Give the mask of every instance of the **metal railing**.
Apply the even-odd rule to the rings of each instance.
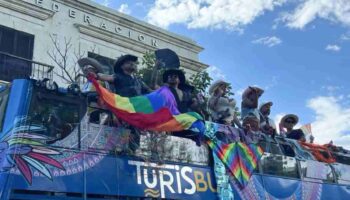
[[[26,78],[31,78],[39,80],[47,78],[51,80],[53,79],[53,71],[54,67],[53,66],[38,62],[20,57],[4,52],[0,52],[0,80],[8,81],[12,81],[13,79]]]

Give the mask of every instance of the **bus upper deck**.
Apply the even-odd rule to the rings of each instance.
[[[1,122],[0,161],[1,174],[0,184],[2,189],[0,195],[2,199],[139,199],[155,198],[176,199],[216,199],[220,187],[229,188],[221,183],[228,183],[235,198],[242,199],[290,198],[307,199],[347,198],[350,194],[349,186],[350,154],[343,149],[330,154],[337,161],[333,163],[319,162],[309,150],[295,141],[283,138],[261,137],[259,144],[265,151],[247,186],[242,189],[233,178],[214,168],[215,161],[206,145],[196,146],[194,141],[165,134],[140,131],[140,145],[135,151],[131,148],[133,139],[132,128],[124,125],[115,126],[110,111],[98,109],[88,95],[73,91],[52,90],[34,80],[20,79],[4,86],[0,93]],[[321,152],[326,158],[328,152]]]

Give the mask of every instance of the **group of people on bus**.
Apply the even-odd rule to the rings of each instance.
[[[233,124],[239,128],[241,128],[246,132],[258,133],[274,137],[278,132],[274,120],[270,118],[271,108],[273,104],[272,102],[264,102],[259,104],[259,99],[265,91],[258,87],[249,86],[242,94],[241,110],[240,114],[242,121],[242,125],[240,122],[235,111],[236,103],[235,101],[227,96],[228,88],[230,84],[222,80],[219,80],[212,84],[209,90],[211,96],[209,100],[209,107],[211,115],[213,121],[223,124],[229,125]],[[302,141],[306,140],[304,132],[300,129],[294,129],[298,122],[298,116],[293,114],[288,114],[283,117],[279,123],[280,135],[288,138]],[[312,143],[314,139],[313,136],[310,136],[310,142]]]
[[[253,139],[254,135],[264,134],[273,137],[278,133],[275,123],[270,117],[271,108],[273,104],[272,102],[259,103],[259,99],[265,91],[262,88],[250,86],[243,92],[241,105],[240,120],[236,108],[236,101],[228,96],[229,83],[222,80],[218,80],[211,85],[209,89],[209,96],[207,107],[198,107],[198,100],[194,94],[194,87],[186,83],[186,79],[183,71],[179,69],[168,69],[163,74],[163,84],[168,87],[174,96],[177,103],[178,109],[181,113],[192,111],[196,111],[200,113],[208,113],[200,111],[207,108],[210,116],[202,116],[214,122],[238,128],[246,136],[243,138]],[[137,57],[132,55],[125,55],[118,58],[114,67],[114,75],[108,75],[101,73],[91,73],[97,80],[110,82],[114,87],[114,92],[122,96],[131,97],[149,93],[153,90],[143,82],[140,78],[135,75],[137,71]],[[293,129],[298,122],[298,117],[293,114],[288,114],[281,119],[280,126],[280,134],[285,137],[297,140],[305,141],[305,135],[301,129]],[[312,143],[313,138],[310,139]]]

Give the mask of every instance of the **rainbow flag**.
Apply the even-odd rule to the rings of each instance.
[[[241,186],[244,187],[248,184],[253,171],[255,170],[260,159],[263,154],[262,148],[257,145],[253,144],[246,144],[241,142],[237,142],[229,144],[224,144],[218,141],[215,142],[211,140],[207,142],[210,147],[214,153],[218,156],[228,170],[236,179]]]
[[[143,130],[160,131],[167,131],[172,132],[186,130],[190,130],[198,132],[202,135],[204,134],[205,128],[204,122],[201,116],[195,112],[181,113],[178,111],[176,101],[169,88],[165,86],[149,94],[141,96],[131,97],[129,98],[120,96],[109,91],[99,84],[97,80],[89,76],[89,80],[95,85],[96,90],[109,109],[119,118],[131,125]]]

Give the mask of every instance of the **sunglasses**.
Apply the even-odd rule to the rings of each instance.
[[[293,120],[285,120],[285,122],[291,124],[296,122]]]

